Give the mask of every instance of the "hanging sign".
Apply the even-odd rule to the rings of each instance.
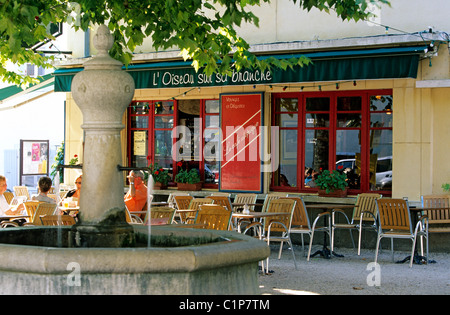
[[[262,93],[253,93],[251,94],[221,94],[220,99],[221,105],[220,120],[222,135],[221,153],[220,160],[221,160],[219,190],[236,191],[262,192],[261,153],[263,141],[260,131],[263,121],[263,100]]]

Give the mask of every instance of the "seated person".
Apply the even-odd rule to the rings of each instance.
[[[130,212],[138,211],[142,211],[144,206],[147,201],[147,187],[144,183],[144,173],[141,171],[131,171],[128,177],[130,185],[130,189],[129,190],[124,197],[125,204]]]
[[[13,210],[6,200],[5,196],[2,194],[7,190],[7,186],[6,179],[4,176],[0,175],[0,216],[13,215],[21,215],[25,209],[23,204],[20,204],[18,208],[15,210]]]
[[[48,197],[48,193],[50,190],[52,186],[52,181],[49,177],[45,176],[44,176],[39,179],[38,183],[39,189],[39,195],[37,196],[32,197],[32,200],[40,201],[53,204],[57,202],[52,198]]]
[[[66,198],[70,198],[68,197],[76,198],[80,198],[81,187],[82,181],[82,175],[80,175],[76,178],[75,182],[76,186],[76,189],[71,190],[67,192],[67,194],[63,197]]]

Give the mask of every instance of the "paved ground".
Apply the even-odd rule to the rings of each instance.
[[[351,249],[337,248],[336,252],[345,256],[341,258],[324,259],[317,256],[308,262],[302,252],[301,246],[294,246],[297,260],[298,270],[295,269],[291,253],[285,245],[281,260],[277,259],[279,245],[273,245],[269,269],[274,271],[271,275],[259,275],[259,281],[262,294],[271,295],[406,295],[450,295],[450,253],[430,253],[430,258],[437,262],[426,265],[414,265],[409,269],[409,263],[397,264],[392,262],[390,249],[381,251],[378,258],[379,268],[370,265],[374,260],[375,250],[362,250],[361,256],[358,256],[356,250]],[[395,251],[394,256],[395,261],[403,259],[408,253]],[[320,247],[313,246],[313,252]]]

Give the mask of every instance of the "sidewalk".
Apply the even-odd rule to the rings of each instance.
[[[302,252],[301,246],[294,245],[298,269],[295,270],[292,254],[285,244],[281,259],[277,260],[279,244],[273,244],[270,258],[269,269],[274,271],[271,275],[259,275],[261,294],[274,295],[394,295],[450,295],[450,253],[430,253],[430,258],[437,262],[426,265],[414,265],[409,269],[409,262],[402,264],[392,263],[390,249],[381,250],[378,258],[379,272],[377,278],[377,269],[370,265],[374,260],[375,249],[361,249],[361,256],[357,256],[357,249],[335,248],[336,252],[345,256],[342,258],[334,257],[330,259],[326,259],[316,256],[308,262]],[[394,260],[399,261],[410,254],[406,252],[394,251]],[[380,282],[378,286],[373,284],[378,278]],[[320,248],[318,246],[314,246],[312,252]],[[307,254],[307,245],[305,249]]]

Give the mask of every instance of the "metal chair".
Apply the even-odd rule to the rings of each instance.
[[[151,217],[150,224],[154,225],[165,224],[171,224],[173,221],[175,214],[176,209],[169,207],[152,207],[150,213]],[[144,224],[148,224],[148,216],[147,214],[144,220]]]
[[[260,239],[265,240],[269,246],[271,241],[280,242],[280,247],[278,257],[280,260],[284,242],[287,242],[292,253],[295,267],[297,270],[297,265],[294,250],[290,236],[291,226],[294,210],[296,205],[296,201],[292,199],[278,199],[270,200],[267,210],[268,213],[288,213],[264,218],[262,226],[263,228],[260,234]],[[262,224],[259,222],[253,222],[244,232],[244,234],[250,229]],[[266,261],[266,273],[269,273],[269,256]],[[274,232],[278,235],[273,235]]]
[[[194,199],[194,197],[189,195],[175,195],[173,198],[175,202],[176,206],[177,209],[181,210],[188,209],[189,207],[190,202]],[[186,221],[187,215],[191,214],[189,213],[176,213],[176,215],[182,223]]]
[[[14,198],[14,194],[11,192],[5,191],[3,194],[5,198],[7,203],[10,204],[11,204],[11,202]]]
[[[232,212],[228,210],[224,207],[220,205],[214,204],[204,204],[199,206],[200,209],[197,212],[195,219],[195,224],[204,224],[204,229],[223,230],[230,230],[231,226],[231,222]]]
[[[14,186],[13,188],[15,196],[25,196],[27,201],[28,200],[30,199],[28,188],[25,186]]]
[[[39,202],[31,221],[23,224],[24,226],[29,225],[39,226],[42,225],[41,218],[41,216],[52,215],[54,214],[56,208],[56,204],[47,203],[43,202]]]
[[[233,203],[246,204],[255,204],[257,199],[257,194],[241,193],[236,195],[233,202]],[[233,206],[233,211],[237,211],[240,208],[242,208],[242,206]],[[254,209],[254,205],[249,205],[249,210],[253,211]]]
[[[428,230],[429,233],[446,233],[450,232],[450,195],[425,195],[421,197],[422,207],[442,208],[438,210],[423,211],[423,215],[426,215],[428,218],[429,229]]]
[[[428,219],[426,216],[422,216],[415,226],[414,231],[411,221],[411,217],[407,200],[401,199],[382,198],[377,200],[377,204],[379,223],[375,257],[375,263],[377,262],[379,245],[382,238],[391,238],[391,245],[392,261],[394,260],[393,243],[393,238],[402,239],[410,239],[412,242],[412,246],[410,263],[410,267],[412,267],[414,252],[417,236],[424,237],[426,238],[427,255],[426,256],[428,260]],[[423,257],[423,245],[420,250]]]
[[[232,207],[230,199],[230,197],[226,196],[209,196],[208,198],[213,200],[214,205],[215,204],[218,204],[224,207],[231,212],[233,210]]]
[[[358,195],[353,211],[351,223],[347,215],[342,211],[338,210],[332,211],[332,218],[331,247],[331,251],[335,250],[334,249],[334,233],[335,229],[345,229],[349,230],[353,246],[355,247],[353,238],[351,230],[355,229],[358,230],[359,237],[358,240],[358,256],[360,254],[362,231],[364,229],[370,230],[377,231],[376,219],[377,211],[377,207],[376,200],[382,198],[382,194],[363,193]],[[343,214],[345,218],[347,223],[336,223],[336,217],[334,216],[338,213]]]

